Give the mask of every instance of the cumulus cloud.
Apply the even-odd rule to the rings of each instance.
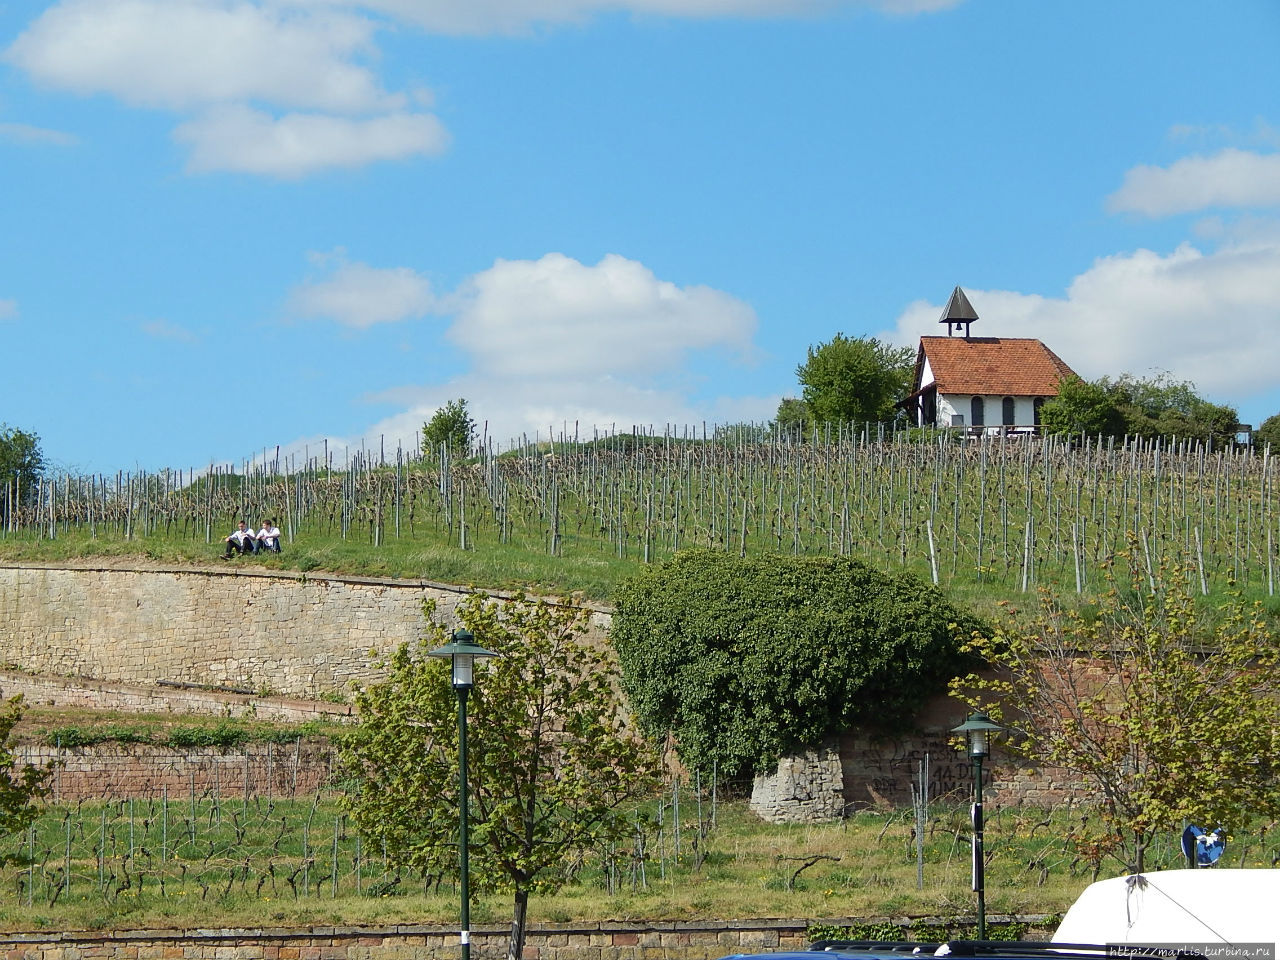
[[[190,147],[188,172],[226,171],[294,178],[332,167],[352,168],[374,162],[437,154],[448,146],[448,135],[437,117],[408,105],[430,103],[430,91],[416,88],[411,94],[387,92],[368,63],[378,56],[374,33],[382,25],[357,3],[299,4],[270,0],[60,0],[39,16],[4,52],[2,57],[45,86],[86,95],[106,92],[133,106],[177,111],[188,116],[174,131],[175,140]]]
[[[302,316],[330,319],[343,325],[362,329],[381,323],[395,322],[423,316],[432,309],[435,302],[429,281],[415,271],[405,267],[384,269],[376,268],[363,263],[340,260],[335,270],[324,279],[305,283],[294,290],[291,299],[292,310]]]
[[[981,318],[974,326],[974,335],[1040,338],[1086,379],[1129,372],[1144,376],[1162,370],[1191,381],[1210,399],[1239,405],[1275,387],[1275,370],[1280,364],[1280,342],[1275,335],[1280,289],[1280,237],[1257,234],[1250,242],[1235,242],[1207,253],[1187,243],[1166,255],[1144,250],[1101,258],[1071,283],[1065,298],[1048,298],[1007,291],[966,290]],[[938,335],[941,304],[914,303],[897,319],[894,340],[913,344],[920,335]]]
[[[11,44],[4,57],[42,84],[83,94],[106,92],[134,105],[179,109],[230,101],[264,100],[292,107],[354,111],[399,107],[401,98],[386,95],[370,70],[350,61],[354,55],[373,53],[373,24],[364,18],[332,10],[318,14],[230,0],[63,0],[46,10]]]
[[[16,301],[11,299],[0,299],[0,320],[12,319],[18,317],[18,306]]]
[[[1220,207],[1243,208],[1280,206],[1280,153],[1265,154],[1233,148],[1227,148],[1211,156],[1184,157],[1167,167],[1140,165],[1128,171],[1120,188],[1108,198],[1109,210],[1121,212],[1134,212],[1153,217],[1158,217]]]
[[[777,394],[698,399],[694,360],[709,353],[742,365],[754,360],[755,311],[726,292],[699,285],[682,286],[658,278],[642,263],[612,254],[592,266],[555,252],[534,261],[500,261],[466,280],[453,293],[433,299],[426,281],[408,268],[380,269],[343,261],[327,279],[301,286],[293,295],[294,309],[357,326],[433,313],[448,316],[448,336],[471,362],[456,382],[387,388],[364,398],[370,403],[395,405],[401,410],[353,438],[330,437],[332,444],[359,449],[359,443],[413,446],[423,423],[446,401],[464,396],[487,435],[503,445],[522,436],[545,438],[551,432],[589,437],[600,431],[771,418],[778,402]],[[290,446],[291,451],[317,443],[314,437]],[[402,296],[388,296],[401,283]]]
[[[74,135],[60,131],[42,128],[19,123],[0,123],[0,140],[7,140],[24,144],[39,145],[68,146],[74,145],[79,141]]]
[[[503,376],[534,377],[629,375],[671,368],[689,350],[724,346],[742,354],[748,353],[757,319],[750,307],[730,295],[702,286],[681,287],[658,279],[643,264],[612,254],[590,267],[561,254],[551,253],[536,261],[497,261],[492,268],[472,277],[451,302],[458,315],[448,338],[473,356],[480,371]]]
[[[246,106],[228,105],[212,109],[200,117],[182,124],[174,132],[174,139],[191,147],[187,170],[193,173],[224,171],[266,175],[288,179],[298,178],[329,167],[354,168],[376,161],[396,160],[418,155],[436,155],[448,148],[449,136],[437,118],[430,114],[401,113],[365,118],[349,118],[318,114],[290,114],[277,118]]]

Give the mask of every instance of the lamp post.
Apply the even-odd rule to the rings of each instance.
[[[964,734],[966,741],[966,751],[973,763],[974,789],[975,800],[971,815],[973,834],[972,887],[977,896],[977,939],[986,940],[985,903],[985,864],[983,844],[983,828],[982,762],[990,753],[990,738],[1004,728],[993,722],[985,712],[978,711],[970,714],[965,722],[951,730],[955,733]]]
[[[467,729],[467,699],[474,682],[474,664],[476,660],[498,655],[476,644],[472,633],[463,628],[454,631],[451,643],[428,652],[432,656],[450,659],[452,664],[452,683],[458,698],[460,829],[459,834],[461,911],[460,929],[461,960],[470,960],[468,821]]]

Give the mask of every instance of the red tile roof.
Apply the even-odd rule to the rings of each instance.
[[[1070,367],[1039,340],[1026,338],[962,337],[921,337],[914,389],[919,390],[924,358],[928,360],[939,393],[1022,396],[1056,396],[1059,381],[1074,374]]]

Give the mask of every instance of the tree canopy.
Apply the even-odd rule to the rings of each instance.
[[[767,769],[784,754],[815,745],[854,725],[894,724],[912,716],[922,697],[942,688],[961,666],[960,640],[982,626],[975,618],[950,604],[937,589],[908,574],[884,574],[855,559],[776,556],[741,558],[714,551],[689,551],[648,569],[623,586],[616,598],[612,637],[622,668],[623,688],[643,728],[653,735],[673,737],[681,759],[689,767],[733,777]]]
[[[1134,566],[1116,582],[1093,611],[1065,609],[1046,593],[1038,613],[1014,614],[994,634],[977,634],[968,646],[996,672],[965,677],[953,685],[959,697],[1011,727],[1010,751],[1031,763],[1064,769],[1079,778],[1096,800],[1096,818],[1083,820],[1073,836],[1084,855],[1096,862],[1110,856],[1132,871],[1143,871],[1146,852],[1158,834],[1175,834],[1188,819],[1207,827],[1239,828],[1250,816],[1280,816],[1280,672],[1280,652],[1266,626],[1263,608],[1234,597],[1215,610],[1201,609],[1195,601],[1189,569],[1166,566],[1152,574]]]
[[[1141,437],[1175,436],[1212,442],[1216,445],[1233,442],[1238,415],[1234,408],[1209,402],[1198,395],[1192,383],[1175,379],[1166,372],[1142,379],[1126,372],[1114,380],[1106,376],[1090,383],[1073,376],[1061,382],[1058,396],[1047,400],[1041,411],[1041,422],[1048,431],[1061,434],[1084,433],[1118,437],[1126,435]]]
[[[1259,445],[1270,444],[1276,451],[1280,453],[1280,412],[1265,419],[1254,434],[1254,444]]]
[[[37,434],[0,424],[0,518],[7,516],[9,510],[34,495],[37,483],[44,470],[44,459]]]
[[[585,608],[514,598],[501,602],[471,594],[456,613],[480,644],[500,655],[479,670],[470,696],[468,745],[471,816],[471,873],[474,891],[509,890],[515,894],[510,958],[521,957],[528,900],[531,891],[557,889],[580,870],[586,853],[632,830],[631,811],[620,808],[656,787],[656,753],[626,729],[616,688],[616,670],[605,650],[580,638],[590,619]],[[417,645],[399,647],[386,664],[386,679],[361,691],[357,698],[359,723],[341,745],[342,762],[358,784],[346,802],[362,835],[384,843],[391,863],[431,878],[458,875],[458,759],[457,702],[448,663],[424,654],[448,641],[449,631],[427,608],[426,634]]]
[[[802,387],[802,399],[812,422],[875,422],[893,419],[895,412],[894,404],[905,396],[912,377],[914,350],[910,347],[894,347],[873,337],[849,338],[838,332],[831,340],[808,348],[806,361],[797,367],[797,377]],[[783,420],[784,412],[780,405],[778,419]]]
[[[425,455],[433,456],[443,443],[453,457],[464,457],[469,455],[475,439],[476,425],[469,412],[467,399],[462,398],[455,400],[451,400],[437,410],[423,428],[423,450]]]

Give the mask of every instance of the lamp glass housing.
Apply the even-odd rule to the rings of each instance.
[[[989,742],[989,732],[986,730],[972,730],[968,732],[968,751],[970,756],[974,758],[984,758],[988,757],[990,753]]]
[[[474,679],[474,665],[475,655],[463,653],[454,653],[452,657],[452,683],[454,687],[469,687],[473,685]]]

